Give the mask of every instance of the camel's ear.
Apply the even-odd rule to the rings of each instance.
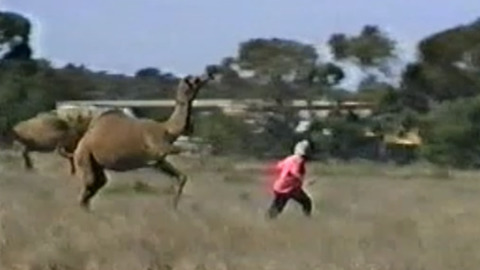
[[[183,80],[189,87],[190,88],[194,87],[193,86],[191,80],[192,80],[192,76],[191,75],[187,75]]]
[[[194,85],[199,85],[202,81],[202,79],[198,77],[195,77],[194,81]]]

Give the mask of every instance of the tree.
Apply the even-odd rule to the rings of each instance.
[[[256,38],[241,43],[239,49],[237,60],[240,69],[253,71],[256,77],[268,82],[273,78],[279,78],[283,80],[292,80],[308,76],[309,72],[315,67],[318,57],[316,50],[312,45],[302,43],[292,40],[276,38],[269,39],[261,38]]]
[[[221,62],[219,66],[218,65],[219,72],[221,75],[221,81],[228,85],[234,84],[238,84],[242,83],[242,80],[239,75],[236,69],[235,70],[236,64],[235,65],[236,60],[232,57],[225,57]]]
[[[400,97],[399,90],[391,85],[385,82],[379,81],[378,78],[373,75],[369,75],[361,81],[356,92],[352,94],[354,99],[359,100],[370,103],[375,105],[374,114],[388,114],[392,113],[397,114],[405,109],[400,102]]]
[[[337,85],[338,84],[345,78],[345,74],[343,70],[339,66],[332,63],[325,63],[327,64],[321,66],[317,69],[318,73],[317,73],[319,81],[324,85],[331,86]]]
[[[30,59],[32,54],[32,50],[29,44],[30,40],[31,24],[29,20],[25,17],[19,14],[12,12],[0,12],[0,50],[4,52],[3,59],[17,59],[26,60]]]
[[[480,96],[475,98],[462,98],[452,101],[446,101],[441,104],[424,117],[423,122],[422,136],[424,140],[424,145],[422,148],[422,153],[424,157],[433,162],[442,165],[465,168],[480,166],[480,142],[478,138],[480,134]]]
[[[470,24],[454,27],[434,34],[422,40],[419,44],[419,52],[420,56],[418,62],[409,64],[402,75],[401,89],[402,101],[403,104],[420,112],[425,112],[429,110],[433,104],[448,100],[452,100],[463,97],[471,97],[480,94],[480,24],[478,20]]]
[[[389,60],[396,58],[395,47],[396,43],[384,33],[376,26],[366,25],[363,28],[360,34],[356,36],[349,36],[340,33],[336,33],[331,36],[328,43],[332,50],[335,59],[339,61],[351,61],[363,68],[378,68],[386,73],[388,72],[387,64]]]
[[[465,69],[473,69],[478,71],[480,67],[479,59],[480,53],[480,20],[477,20],[469,24],[457,26],[434,34],[422,40],[419,44],[419,49],[421,56],[421,60],[426,63],[443,66],[448,65],[459,65]]]
[[[159,78],[161,73],[159,69],[152,67],[146,67],[148,68],[143,68],[139,70],[135,73],[135,77],[138,78]]]
[[[30,71],[25,72],[25,65],[11,65],[8,70],[3,70],[0,76],[0,131],[4,132],[17,122],[33,116],[40,112],[54,109],[55,101],[63,99],[71,98],[72,94],[68,86],[64,88],[60,80],[59,74],[45,62],[33,62],[36,67]]]
[[[220,112],[207,116],[200,117],[197,120],[198,124],[194,130],[194,135],[206,140],[206,142],[212,145],[213,154],[243,154],[245,155],[250,154],[251,146],[251,140],[249,140],[253,135],[249,126],[243,120],[236,118],[227,116]]]

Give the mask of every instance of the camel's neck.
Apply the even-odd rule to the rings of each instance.
[[[173,111],[169,118],[166,122],[166,126],[169,134],[176,139],[176,138],[180,136],[185,132],[189,125],[190,119],[191,104],[187,102],[181,102],[177,101]]]

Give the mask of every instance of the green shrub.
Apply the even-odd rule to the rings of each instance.
[[[211,115],[199,117],[196,121],[194,135],[206,140],[206,142],[212,145],[213,154],[247,154],[250,149],[251,140],[254,139],[249,126],[240,119],[234,117],[230,117],[220,113],[215,113]]]
[[[472,99],[460,99],[453,101],[448,101],[441,104],[427,115],[422,122],[422,136],[424,140],[424,145],[421,149],[421,153],[423,157],[432,162],[437,164],[462,168],[477,167],[480,163],[480,96]]]
[[[211,115],[199,117],[195,121],[195,135],[203,139],[208,143],[212,145],[213,154],[223,155],[223,154],[246,155],[252,156],[258,158],[269,158],[289,154],[294,144],[297,139],[292,122],[277,114],[267,117],[255,124],[249,124],[241,117],[228,116],[218,112]]]

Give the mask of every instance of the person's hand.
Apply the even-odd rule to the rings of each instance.
[[[313,180],[308,180],[306,181],[306,185],[309,186],[314,185],[316,182],[316,180],[311,179]]]

